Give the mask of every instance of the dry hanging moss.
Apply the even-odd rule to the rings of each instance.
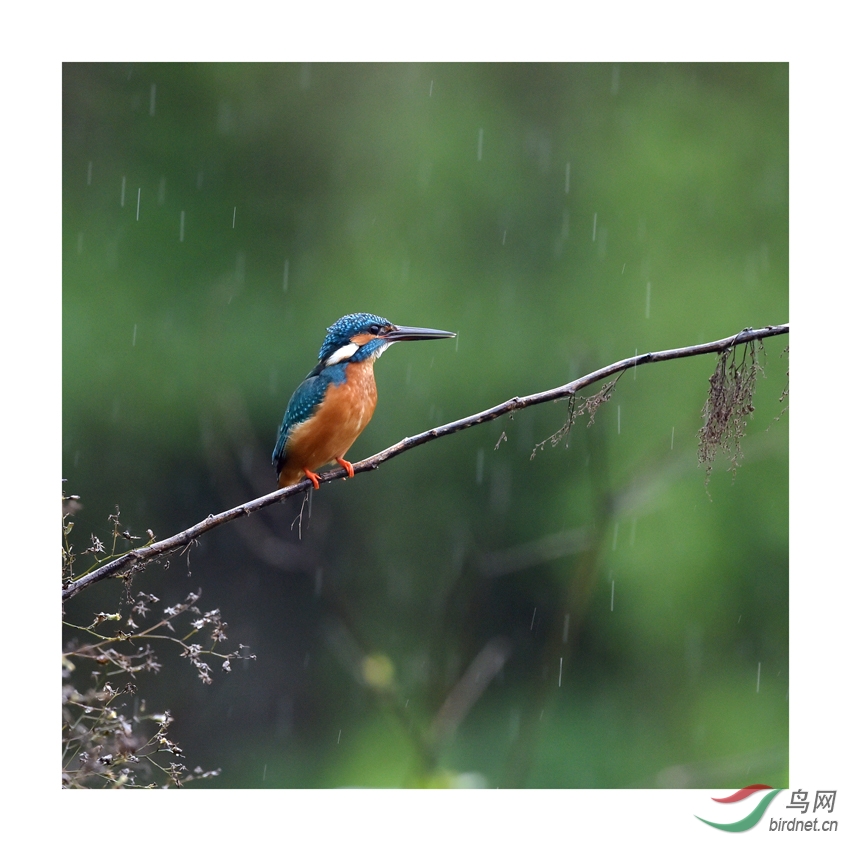
[[[585,413],[589,415],[587,428],[594,424],[596,413],[599,407],[610,399],[617,383],[625,372],[625,369],[613,380],[605,384],[599,392],[587,398],[573,396],[569,397],[568,415],[565,424],[557,431],[535,446],[529,458],[533,460],[538,451],[542,451],[547,442],[554,447],[563,439],[568,436],[576,420]]]
[[[720,354],[716,368],[709,381],[710,385],[709,394],[702,411],[704,423],[698,434],[699,439],[698,460],[706,469],[706,483],[710,477],[718,449],[730,458],[730,469],[734,474],[742,457],[741,440],[744,434],[747,418],[754,412],[753,399],[756,377],[764,372],[758,362],[755,341],[751,341],[741,346],[733,346]],[[739,360],[739,347],[743,351]]]

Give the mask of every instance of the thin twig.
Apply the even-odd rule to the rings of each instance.
[[[352,464],[356,473],[372,471],[388,460],[419,445],[498,418],[517,410],[571,396],[588,386],[631,368],[646,364],[724,351],[736,345],[789,333],[789,323],[756,329],[748,328],[731,337],[698,345],[638,355],[616,362],[559,387],[522,397],[515,397],[486,410],[407,438],[362,461]],[[205,519],[173,536],[133,550],[66,584],[61,592],[63,600],[69,599],[91,584],[121,572],[126,572],[189,545],[203,534],[223,524],[266,508],[312,486],[308,479],[294,485],[280,489]],[[347,474],[342,468],[334,468],[319,477],[323,483],[343,477]]]

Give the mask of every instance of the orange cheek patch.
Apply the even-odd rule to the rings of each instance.
[[[377,338],[377,336],[372,334],[359,334],[351,337],[351,342],[361,347],[370,341]]]

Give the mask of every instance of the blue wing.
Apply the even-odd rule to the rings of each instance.
[[[340,383],[345,381],[345,368],[341,363],[328,368],[316,367],[298,387],[293,394],[287,406],[278,434],[277,442],[272,457],[272,463],[279,474],[286,460],[286,446],[291,433],[300,424],[312,417],[315,409],[323,400],[330,383]]]

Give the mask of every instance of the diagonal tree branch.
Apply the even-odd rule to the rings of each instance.
[[[638,355],[618,361],[559,387],[521,397],[515,397],[486,410],[404,439],[380,452],[352,465],[356,473],[372,471],[388,460],[410,449],[439,438],[495,419],[520,409],[572,396],[586,387],[617,374],[644,364],[725,351],[735,346],[778,335],[789,333],[789,323],[756,329],[748,328],[733,336],[703,344]],[[62,599],[67,600],[95,582],[120,573],[130,571],[149,561],[157,559],[189,546],[205,533],[228,522],[253,513],[310,488],[310,481],[305,480],[295,485],[277,490],[218,514],[213,515],[169,538],[134,549],[95,569],[75,581],[68,582],[62,589]],[[319,476],[322,483],[346,476],[343,468],[336,468]]]

